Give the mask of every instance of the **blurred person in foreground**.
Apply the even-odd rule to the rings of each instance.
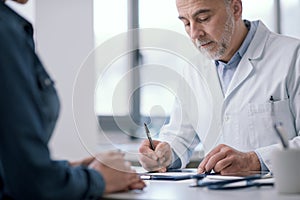
[[[141,189],[146,186],[132,168],[130,163],[125,161],[122,152],[107,152],[98,154],[94,157],[87,158],[77,162],[71,162],[60,160],[52,160],[48,147],[48,142],[53,132],[59,112],[59,100],[52,80],[47,73],[35,52],[32,25],[6,5],[4,1],[0,1],[0,83],[1,87],[0,110],[0,199],[99,199],[103,194],[134,189]],[[24,4],[28,0],[14,0],[19,3]]]

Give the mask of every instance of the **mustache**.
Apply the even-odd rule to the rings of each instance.
[[[203,45],[207,44],[212,41],[207,39],[203,40],[196,39],[194,42],[196,44],[197,48],[199,48]]]

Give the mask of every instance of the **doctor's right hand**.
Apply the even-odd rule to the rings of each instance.
[[[171,164],[172,160],[172,151],[170,146],[168,143],[155,140],[153,140],[153,144],[155,149],[154,151],[151,149],[149,140],[144,140],[141,144],[139,150],[140,154],[139,157],[139,161],[144,169],[151,171],[165,172],[167,171],[167,167]]]

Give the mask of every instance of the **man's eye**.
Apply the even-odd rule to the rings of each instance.
[[[209,20],[209,17],[199,17],[198,19],[197,17],[197,22],[202,23],[200,22],[205,22]]]
[[[184,25],[184,27],[189,27],[190,26],[190,22],[187,20],[181,20]]]
[[[190,23],[184,23],[185,28],[186,27],[189,27],[190,25]]]

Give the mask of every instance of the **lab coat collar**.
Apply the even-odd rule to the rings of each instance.
[[[248,48],[244,56],[247,60],[251,61],[252,60],[256,60],[262,57],[265,46],[268,38],[270,34],[270,30],[268,30],[268,29],[262,21],[259,21],[258,27],[253,39]]]

